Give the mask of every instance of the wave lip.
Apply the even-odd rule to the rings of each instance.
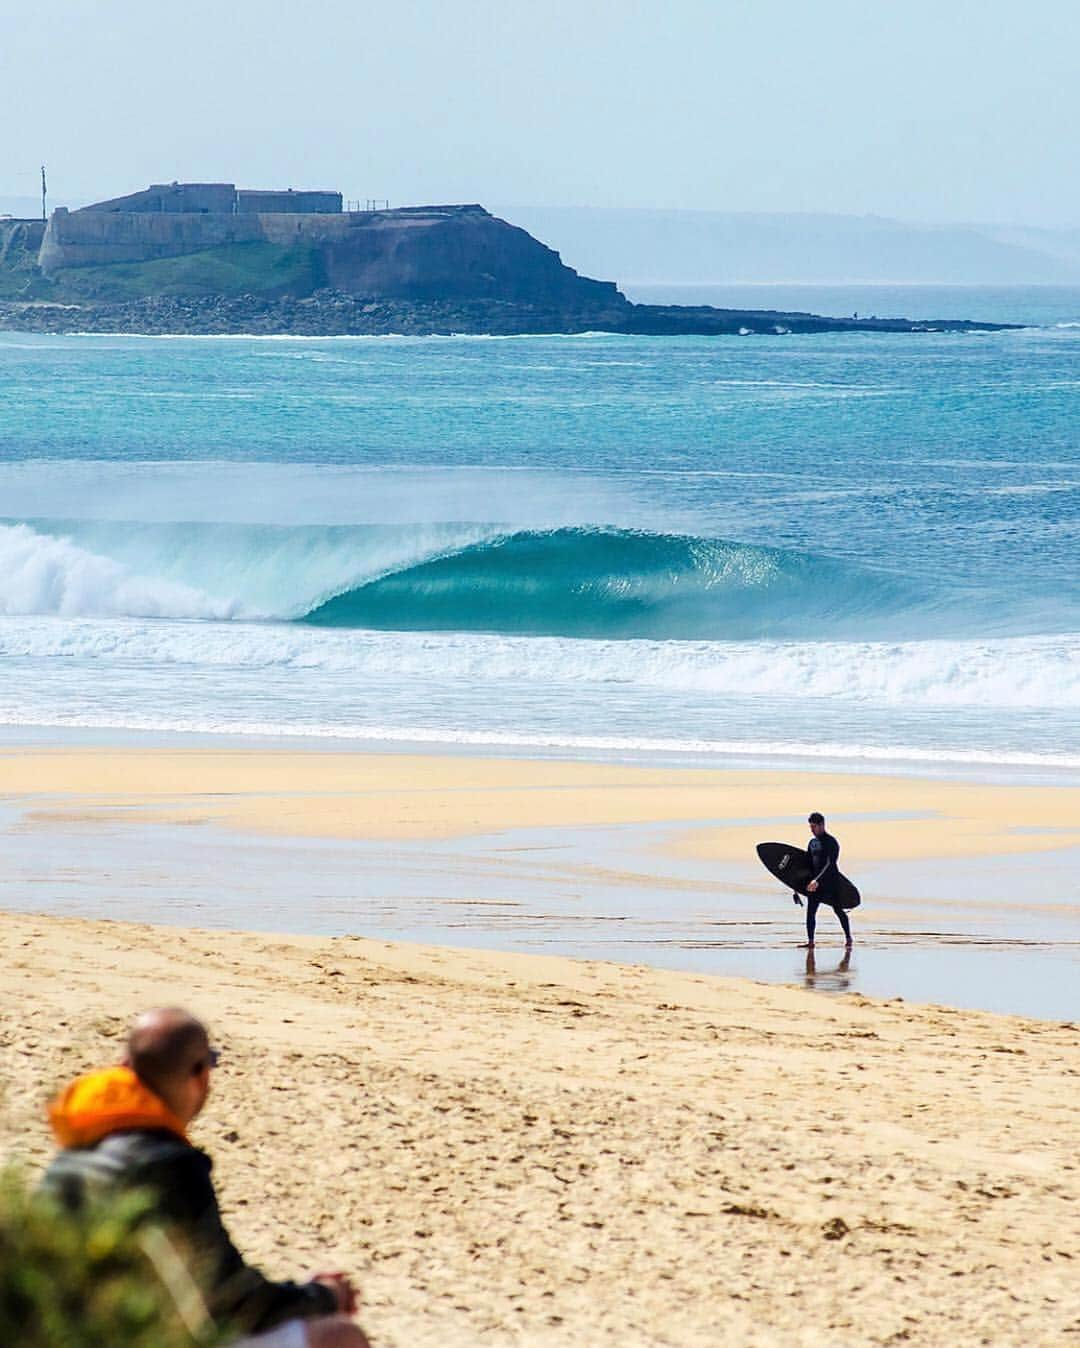
[[[917,605],[915,592],[888,577],[805,554],[713,538],[609,528],[569,527],[501,533],[368,579],[313,607],[303,620],[310,625],[408,631],[470,631],[517,635],[671,639],[728,639],[813,635],[816,609],[826,604],[831,624],[873,620]]]

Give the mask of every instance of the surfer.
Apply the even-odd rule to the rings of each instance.
[[[838,904],[836,893],[836,881],[840,848],[837,840],[826,831],[824,815],[815,811],[807,817],[812,836],[808,845],[811,872],[813,876],[806,888],[807,898],[806,928],[807,932],[806,949],[814,949],[817,911],[821,903],[832,907],[843,930],[846,950],[851,950],[853,941],[847,912]]]

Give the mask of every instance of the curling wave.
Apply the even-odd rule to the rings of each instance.
[[[615,638],[749,639],[763,637],[864,636],[892,632],[899,617],[926,606],[914,587],[882,573],[798,552],[705,537],[600,527],[507,530],[487,525],[281,527],[277,526],[34,521],[0,528],[0,613],[300,621],[323,627]]]
[[[519,531],[485,539],[379,576],[338,594],[308,613],[305,621],[316,625],[410,631],[467,631],[540,636],[711,639],[812,635],[826,617],[833,628],[879,620],[919,605],[914,591],[889,577],[805,554],[711,538],[610,529],[563,528]]]

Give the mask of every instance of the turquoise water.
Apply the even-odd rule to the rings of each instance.
[[[1044,292],[1004,292],[981,292],[943,311],[1045,324],[1002,334],[694,338],[171,339],[0,334],[0,721],[6,724],[299,735],[653,754],[1026,767],[1052,776],[1080,768],[1080,594],[1076,564],[1080,495],[1080,292]]]

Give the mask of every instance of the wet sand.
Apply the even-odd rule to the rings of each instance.
[[[843,822],[846,853],[880,860],[985,856],[1080,847],[1080,788],[833,773],[803,775],[767,770],[677,768],[465,756],[271,750],[56,748],[10,747],[0,754],[0,793],[23,806],[27,823],[114,821],[127,818],[186,824],[217,823],[235,829],[306,837],[428,840],[514,829],[684,822],[695,826],[677,846],[687,854],[717,861],[745,858],[764,821],[803,833],[807,810],[826,805],[831,825]]]
[[[1080,967],[1080,789],[850,774],[815,774],[383,753],[202,747],[10,746],[0,754],[0,824],[6,840],[0,864],[0,904],[8,909],[207,927],[371,936],[646,963],[673,968],[1056,1018],[1076,1015]],[[829,912],[822,914],[818,965],[804,968],[802,912],[754,860],[752,843],[764,837],[800,841],[806,808],[824,805],[843,846],[842,864],[863,889],[854,961],[840,969],[839,931]]]

